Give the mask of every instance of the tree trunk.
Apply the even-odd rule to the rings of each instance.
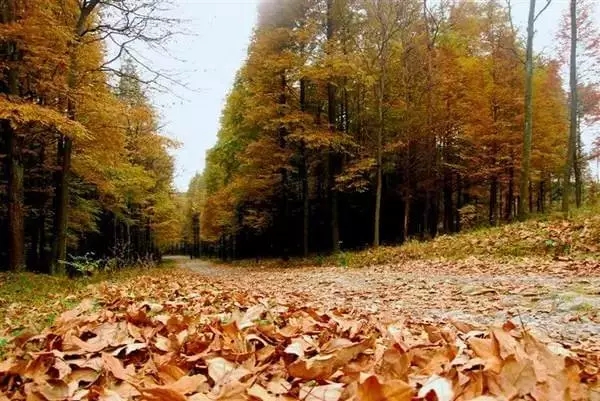
[[[444,174],[444,184],[443,188],[444,206],[444,229],[445,233],[450,233],[454,231],[454,207],[452,193],[452,180],[450,171]]]
[[[509,170],[509,177],[508,190],[507,199],[505,207],[505,220],[510,221],[513,215],[514,201],[514,166],[511,166]]]
[[[570,0],[571,39],[570,70],[570,125],[567,155],[567,160],[564,171],[563,184],[562,211],[568,215],[570,205],[570,199],[572,190],[571,185],[571,175],[574,169],[576,148],[577,132],[577,110],[578,106],[577,85],[577,0]]]
[[[423,224],[421,236],[423,240],[427,238],[431,235],[431,231],[429,226],[430,222],[431,205],[430,198],[430,193],[426,191],[425,196],[425,203],[423,211],[423,220],[422,218]]]
[[[23,177],[24,173],[19,135],[7,120],[2,120],[0,124],[0,130],[3,134],[7,149],[6,161],[8,209],[8,241],[9,269],[13,271],[25,269],[24,228],[24,194]],[[16,18],[16,3],[12,0],[1,2],[0,16],[2,24],[13,23]],[[6,94],[10,97],[15,97],[19,95],[19,86],[17,72],[10,67],[7,71],[7,90]],[[3,58],[7,61],[17,63],[19,56],[15,43],[5,43]]]
[[[61,168],[56,174],[55,181],[55,203],[54,236],[52,250],[51,274],[64,274],[66,257],[69,203],[69,184],[73,143],[72,138],[61,135],[61,140],[59,140],[58,155]],[[76,107],[72,97],[77,85],[76,75],[77,63],[76,47],[80,44],[78,40],[73,42],[74,48],[69,49],[70,54],[68,80],[69,98],[67,101],[67,114],[70,119],[76,121]],[[88,2],[87,6],[80,8],[80,12],[74,29],[74,33],[79,40],[84,35],[88,19],[99,2],[96,0]]]
[[[307,159],[306,150],[303,150],[302,159],[302,185],[303,207],[303,256],[308,257],[309,253],[310,213],[309,185],[308,178],[308,164]]]
[[[463,205],[463,190],[461,178],[461,174],[456,174],[456,184],[457,188],[456,193],[456,201],[454,211],[454,216],[455,220],[454,227],[454,232],[456,233],[460,232],[461,228],[461,217],[460,210]]]
[[[497,208],[498,186],[498,181],[497,177],[492,177],[490,186],[489,207],[489,223],[491,227],[496,226],[497,222]],[[512,208],[513,201],[512,203],[511,201],[507,207]]]
[[[410,198],[406,197],[404,204],[403,228],[403,240],[404,242],[408,241],[409,235],[409,226],[410,204]]]
[[[582,206],[583,198],[583,182],[582,178],[583,160],[583,154],[581,137],[580,122],[580,117],[578,112],[577,121],[577,127],[576,150],[574,165],[575,191],[576,207],[579,208]]]
[[[62,168],[55,173],[55,199],[54,208],[55,212],[54,219],[54,236],[52,248],[52,259],[51,274],[66,274],[66,258],[67,238],[68,218],[69,196],[69,177],[71,165],[72,145],[72,141],[69,137],[62,136],[58,143],[57,155],[58,163]]]
[[[382,196],[383,150],[384,119],[383,100],[384,102],[385,79],[385,70],[382,62],[382,68],[378,91],[378,120],[377,143],[376,157],[377,171],[376,196],[375,206],[373,247],[378,247],[380,244],[380,227],[381,205]]]
[[[544,213],[544,209],[545,191],[544,193],[545,185],[545,181],[541,180],[538,185],[538,193],[537,208],[537,212],[540,213]]]
[[[340,248],[339,216],[338,193],[335,187],[335,178],[338,168],[338,161],[333,151],[329,151],[327,163],[329,164],[328,173],[328,181],[330,202],[331,214],[331,227],[332,251],[335,253],[339,252]],[[331,135],[335,135],[336,127],[336,89],[330,76],[327,87],[328,101],[328,122]],[[327,0],[327,40],[332,45],[335,33],[334,8],[334,0]]]
[[[7,121],[3,121],[2,126],[5,136],[8,151],[7,156],[7,161],[8,185],[7,189],[8,195],[8,218],[9,240],[8,248],[9,260],[9,269],[12,271],[19,271],[25,269],[25,259],[24,212],[24,188],[23,184],[24,172],[21,156],[20,141],[18,135]]]
[[[522,166],[521,167],[518,208],[518,218],[523,221],[526,216],[526,207],[525,203],[528,198],[528,188],[530,177],[531,151],[532,145],[532,131],[533,109],[533,45],[535,16],[536,0],[530,0],[530,4],[527,31],[526,62],[526,76],[525,99],[525,125],[523,139]]]
[[[533,185],[532,181],[529,181],[528,187],[528,191],[529,199],[528,198],[529,204],[529,213],[532,213],[533,211]]]
[[[288,172],[285,166],[280,169],[281,179],[281,187],[282,191],[281,200],[281,206],[282,220],[279,224],[280,234],[279,233],[280,249],[280,254],[285,261],[289,258],[287,227],[289,223],[289,212],[288,189]],[[286,94],[287,86],[287,79],[284,71],[280,75],[280,89],[279,104],[284,106],[287,102],[287,98]],[[285,126],[281,125],[278,130],[279,138],[279,145],[282,150],[286,148],[286,142],[287,130]]]
[[[309,163],[307,151],[305,143],[303,141],[300,146],[301,159],[299,172],[300,174],[302,185],[303,213],[302,251],[304,257],[308,257],[309,253],[310,216],[310,204],[309,181]],[[306,110],[306,81],[303,77],[300,82],[300,109],[303,114]]]

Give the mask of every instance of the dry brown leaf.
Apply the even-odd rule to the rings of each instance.
[[[173,390],[186,395],[199,391],[207,381],[206,376],[199,374],[192,376],[185,376],[181,378],[174,383],[167,386],[164,386]]]
[[[127,381],[131,380],[131,377],[127,370],[124,368],[121,361],[115,357],[108,353],[102,353],[102,360],[104,364],[105,369],[109,372],[116,378],[123,381]]]
[[[358,399],[361,401],[411,401],[415,392],[413,388],[406,382],[399,380],[393,380],[381,383],[375,374],[366,378],[359,384],[358,391]]]
[[[429,378],[428,380],[419,391],[417,395],[419,398],[428,399],[429,395],[434,394],[436,397],[437,401],[452,401],[454,398],[454,393],[452,383],[448,379],[435,375]]]
[[[186,396],[174,390],[166,388],[160,388],[158,387],[156,388],[145,389],[141,390],[141,400],[150,401],[186,401],[188,400]]]
[[[301,385],[299,395],[300,400],[307,401],[338,401],[341,397],[344,385],[340,383],[334,383],[326,385],[320,386]]]
[[[253,386],[248,389],[247,390],[247,394],[262,401],[275,401],[279,399],[273,394],[263,387],[257,384],[254,384]]]
[[[42,396],[49,401],[62,401],[67,399],[72,395],[67,384],[61,381],[51,381],[37,386],[37,388],[33,392],[37,393]]]
[[[307,360],[302,359],[294,362],[288,366],[288,372],[294,377],[310,380],[315,379],[324,380],[328,378],[339,368],[343,366],[355,358],[364,351],[371,347],[373,342],[370,338],[358,343],[351,343],[351,345],[331,350],[329,354],[316,356]]]
[[[496,344],[494,340],[488,339],[482,339],[474,337],[468,340],[468,344],[470,347],[478,357],[485,361],[486,366],[485,369],[497,373],[501,371],[502,361],[499,356],[499,352]]]

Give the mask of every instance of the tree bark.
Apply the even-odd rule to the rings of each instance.
[[[570,5],[571,41],[570,64],[570,124],[568,145],[567,154],[567,160],[564,171],[563,184],[562,211],[568,215],[570,207],[570,201],[572,189],[571,184],[571,175],[573,171],[575,162],[577,133],[577,110],[578,106],[577,85],[577,0],[571,0]]]
[[[402,232],[403,234],[403,240],[404,242],[408,241],[410,229],[409,231],[409,221],[410,223],[409,217],[411,210],[410,199],[406,198],[404,202],[403,228]]]
[[[335,253],[339,252],[340,248],[339,216],[338,193],[335,187],[335,178],[338,168],[338,161],[336,156],[332,150],[328,152],[327,161],[329,165],[328,172],[328,181],[331,215],[331,228],[332,250]],[[327,87],[328,101],[328,123],[332,137],[335,133],[337,124],[336,120],[336,89],[330,76]],[[333,43],[335,32],[334,5],[334,0],[327,0],[327,40],[329,44]]]
[[[9,121],[4,121],[2,125],[8,150],[7,159],[7,164],[8,182],[7,186],[8,198],[8,219],[9,241],[8,247],[9,261],[9,269],[12,271],[19,271],[25,269],[24,228],[24,188],[23,184],[24,172],[21,155],[20,142],[18,135],[10,125]]]
[[[489,209],[489,223],[491,227],[496,226],[497,222],[497,209],[498,187],[498,181],[497,177],[493,177],[490,184]],[[512,208],[512,201],[506,206]]]
[[[299,172],[300,174],[302,185],[303,213],[303,217],[302,248],[303,256],[307,258],[309,253],[310,213],[310,204],[309,181],[308,172],[309,174],[309,166],[308,155],[305,143],[303,141],[300,146],[301,159]],[[306,111],[306,80],[301,78],[300,87],[300,108],[303,113]]]
[[[514,198],[514,166],[509,167],[509,179],[508,188],[507,199],[505,207],[505,221],[509,221],[513,218]]]
[[[58,164],[62,167],[55,174],[55,194],[54,207],[55,211],[54,218],[54,237],[52,247],[52,259],[51,274],[58,275],[66,274],[67,237],[68,219],[69,197],[69,177],[71,165],[72,145],[72,140],[66,136],[62,136],[61,140],[58,141],[57,152]]]
[[[382,61],[378,91],[378,124],[376,158],[377,171],[376,196],[375,205],[373,246],[377,248],[380,244],[380,221],[381,211],[382,189],[383,182],[382,178],[383,170],[383,146],[384,124],[384,112],[383,108],[385,84],[385,67]]]
[[[583,181],[582,176],[583,162],[581,134],[580,123],[580,116],[578,111],[577,120],[577,129],[576,146],[574,164],[575,191],[576,208],[581,208],[583,201]]]
[[[443,193],[444,201],[444,229],[445,233],[450,233],[454,231],[454,207],[452,193],[452,175],[450,171],[446,171],[444,175]]]
[[[23,181],[24,171],[21,152],[21,139],[8,120],[2,120],[0,124],[0,129],[3,135],[7,148],[6,162],[8,209],[8,238],[9,270],[18,271],[26,268],[24,242],[25,238],[24,231],[24,190]],[[12,0],[1,2],[1,23],[13,23],[16,19],[16,3]],[[19,85],[16,71],[9,66],[7,73],[7,96],[12,97],[19,96]],[[15,64],[19,57],[18,50],[15,43],[6,43],[4,59]]]
[[[529,15],[527,29],[526,62],[525,112],[525,125],[523,139],[522,164],[521,167],[518,208],[518,218],[523,221],[526,217],[526,202],[528,198],[528,188],[530,177],[531,154],[532,142],[533,98],[533,45],[535,16],[536,0],[530,0]]]

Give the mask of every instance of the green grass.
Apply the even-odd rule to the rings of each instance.
[[[143,267],[145,268],[130,268],[112,272],[102,272],[89,277],[72,279],[32,273],[0,273],[0,354],[2,340],[17,335],[25,329],[40,330],[53,324],[56,319],[61,313],[78,305],[82,299],[90,296],[91,292],[90,287],[102,283],[113,283],[135,278],[141,275],[151,273],[153,268]],[[159,267],[160,270],[173,267],[173,261],[167,261]]]

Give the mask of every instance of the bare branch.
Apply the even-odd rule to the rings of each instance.
[[[552,1],[553,0],[546,0],[546,3],[544,7],[536,14],[534,18],[534,22],[537,21],[537,20],[540,16],[550,5]]]
[[[510,0],[506,0],[508,15],[509,22],[511,30],[513,37],[513,42],[518,36],[518,34],[515,28],[513,20],[512,11],[512,1]],[[510,50],[511,50],[513,54],[519,62],[525,65],[525,61],[520,54],[516,51],[515,46],[511,46]],[[548,0],[549,3],[552,0]]]

